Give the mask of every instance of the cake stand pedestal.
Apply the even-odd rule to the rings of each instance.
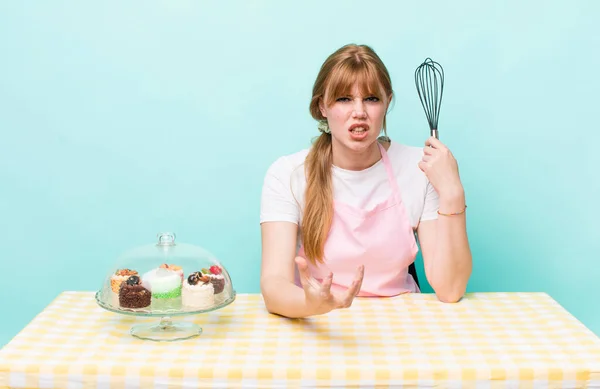
[[[202,328],[198,325],[193,323],[183,322],[174,323],[170,316],[163,316],[159,323],[148,323],[135,325],[131,328],[130,332],[134,337],[145,340],[160,341],[172,341],[189,339],[199,336],[202,332]]]

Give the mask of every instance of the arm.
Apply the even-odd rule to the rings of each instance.
[[[267,310],[272,313],[288,317],[295,318],[324,314],[334,309],[350,307],[354,298],[360,290],[364,274],[364,266],[359,266],[352,283],[344,293],[332,293],[331,288],[333,277],[331,273],[321,282],[311,276],[305,259],[299,256],[294,258],[296,245],[297,224],[289,222],[266,222],[261,224],[263,247],[261,277],[261,289]],[[298,287],[294,282],[294,261],[297,265],[302,288]]]
[[[417,229],[418,238],[421,246],[426,276],[439,299],[444,302],[456,302],[464,295],[472,270],[472,258],[466,231],[466,218],[464,213],[450,216],[439,215],[437,220],[429,220],[421,221]],[[418,165],[426,175],[435,191],[431,193],[432,203],[436,193],[439,193],[439,213],[453,213],[462,211],[465,207],[465,194],[459,177],[457,164],[451,152],[438,140],[432,137],[426,142],[423,159]]]
[[[422,221],[417,229],[418,236],[421,247],[426,276],[440,301],[452,303],[458,301],[464,295],[472,269],[472,259],[466,231],[466,220],[465,213],[459,215],[447,216],[440,215],[437,220]],[[440,196],[440,212],[449,213],[464,209],[465,204],[464,193],[459,192],[453,195]]]
[[[294,260],[296,253],[299,214],[300,210],[291,191],[291,177],[293,169],[284,158],[280,158],[269,167],[264,179],[261,202],[261,223],[262,255],[260,286],[267,310],[272,313],[290,317],[298,317],[307,316],[311,313],[304,307],[305,299],[303,290],[294,284]]]
[[[349,307],[361,287],[364,267],[359,267],[352,285],[343,294],[332,293],[330,289],[332,284],[333,274],[330,274],[321,281],[315,279],[310,273],[306,260],[296,254],[298,230],[298,224],[300,209],[290,189],[290,175],[293,170],[280,159],[268,171],[264,181],[261,204],[262,265],[261,266],[261,289],[267,310],[272,313],[294,318],[303,317],[327,313],[333,309]],[[294,283],[295,264],[297,266],[302,287]]]
[[[307,307],[304,290],[294,284],[294,264],[298,225],[291,222],[266,222],[261,224],[262,244],[262,254],[261,277],[260,283],[267,310],[272,313],[294,318],[308,316],[320,313]]]

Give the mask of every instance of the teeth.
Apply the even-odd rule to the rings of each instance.
[[[361,133],[365,131],[366,131],[366,129],[362,127],[357,127],[351,130],[351,132],[357,133]]]

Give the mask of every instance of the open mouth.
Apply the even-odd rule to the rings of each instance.
[[[357,134],[361,134],[367,131],[368,129],[369,128],[361,127],[356,127],[350,130],[353,133]]]
[[[352,124],[354,125],[350,126],[349,131],[351,134],[352,138],[359,140],[365,137],[370,127],[366,124]]]

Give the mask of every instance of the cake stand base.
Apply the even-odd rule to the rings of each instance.
[[[202,333],[202,328],[196,324],[187,322],[173,323],[170,317],[163,317],[159,323],[139,324],[132,327],[131,331],[131,335],[140,339],[156,341],[174,341],[188,339],[198,336]]]

